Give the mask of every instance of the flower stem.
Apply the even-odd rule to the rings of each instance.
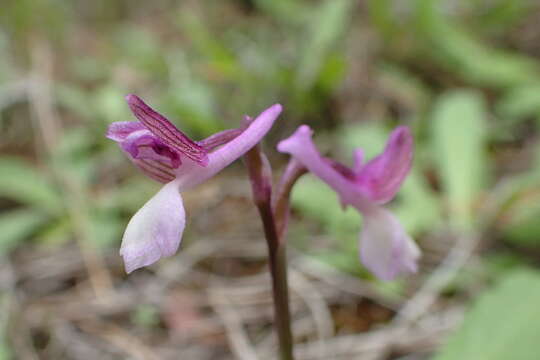
[[[273,211],[272,203],[271,166],[258,145],[246,154],[245,158],[251,182],[254,200],[260,214],[268,247],[270,272],[272,279],[272,284],[275,318],[275,324],[277,332],[281,360],[294,360],[293,351],[293,346],[289,305],[289,298],[287,276],[287,269],[286,248],[285,244],[280,238]]]
[[[267,242],[269,254],[269,264],[272,281],[276,328],[278,335],[281,360],[293,360],[293,348],[290,317],[287,272],[286,247],[284,243],[280,241],[277,235],[274,218],[271,209],[270,202],[265,206],[257,206],[263,222],[265,235]]]

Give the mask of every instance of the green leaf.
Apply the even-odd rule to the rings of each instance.
[[[486,176],[487,158],[485,153],[486,141],[486,113],[484,101],[478,93],[464,90],[446,93],[439,98],[435,106],[432,120],[434,161],[439,171],[443,189],[447,198],[450,218],[454,225],[464,229],[470,229],[474,220],[473,205],[484,185]]]
[[[305,20],[311,8],[302,2],[295,0],[254,0],[255,5],[265,12],[279,20],[292,24],[297,24]]]
[[[503,117],[505,117],[521,119],[532,116],[536,116],[540,114],[540,84],[533,84],[531,85],[526,85],[510,89],[497,104],[496,108],[498,113]]]
[[[67,243],[73,239],[73,223],[70,218],[70,217],[66,215],[58,218],[53,221],[49,221],[49,223],[37,233],[34,239],[36,243],[47,247],[56,248]]]
[[[292,205],[305,216],[319,222],[323,227],[323,232],[336,240],[323,250],[314,249],[311,243],[306,247],[306,251],[319,260],[334,267],[353,274],[360,274],[362,269],[359,263],[357,242],[361,218],[357,210],[349,206],[345,211],[341,206],[339,199],[335,192],[320,180],[310,176],[305,176],[298,181],[292,194]]]
[[[292,194],[292,204],[302,212],[303,214],[316,220],[323,224],[328,232],[332,231],[334,234],[343,230],[349,230],[356,234],[360,222],[360,217],[357,211],[349,206],[345,212],[341,206],[339,199],[336,193],[324,183],[318,179],[310,176],[305,176],[298,181]]]
[[[43,224],[48,217],[42,213],[36,211],[25,209],[20,210],[15,210],[5,213],[0,216],[0,242],[0,255],[10,251],[19,243],[24,240],[35,231],[37,227]]]
[[[540,275],[537,271],[520,270],[509,273],[502,279],[498,285],[487,291],[478,299],[465,317],[463,325],[450,339],[446,345],[433,360],[461,360],[465,359],[484,360],[536,360],[540,351],[540,343],[538,339],[540,327]]]
[[[8,323],[7,318],[3,318],[0,324],[0,360],[9,360],[13,359],[13,355],[8,343],[8,338],[7,333]],[[13,298],[8,292],[0,294],[0,309],[10,309]]]
[[[395,21],[392,6],[393,4],[391,0],[370,0],[367,2],[370,18],[372,23],[377,30],[384,36],[386,40],[390,40],[396,35],[399,26],[397,21]]]
[[[523,247],[536,247],[540,246],[540,223],[538,220],[540,216],[540,196],[539,192],[540,174],[540,166],[538,156],[532,167],[528,172],[516,175],[507,180],[504,187],[498,190],[498,207],[504,210],[504,220],[497,223],[500,227],[500,231],[504,236],[504,240],[511,242],[516,245]]]
[[[121,240],[123,227],[124,226],[123,222],[116,212],[110,210],[94,208],[89,217],[88,239],[95,245],[102,248],[106,248],[115,244]]]
[[[8,34],[4,31],[0,31],[0,82],[5,83],[12,79],[16,76],[13,70],[13,63],[12,54],[10,53],[9,46]],[[6,101],[7,95],[10,95],[4,89],[0,90],[0,95],[2,99],[0,102],[0,104],[4,104]]]
[[[535,156],[528,171],[521,172],[508,177],[490,192],[490,212],[489,216],[495,220],[495,232],[503,234],[502,239],[510,242],[521,247],[536,247],[540,246],[540,228],[538,220],[540,216],[540,144],[537,144],[534,150]]]
[[[100,107],[101,103],[94,106],[89,106],[90,95],[86,90],[68,83],[58,83],[55,87],[56,98],[60,106],[64,107],[73,112],[73,113],[86,119],[90,119],[95,120],[96,110],[101,111]]]
[[[348,0],[325,0],[314,17],[310,19],[310,24],[308,33],[309,37],[305,42],[305,47],[302,53],[302,57],[298,65],[297,84],[301,89],[309,89],[316,81],[331,49],[343,35],[349,22],[351,10],[355,2]]]
[[[339,139],[339,143],[343,144],[344,150],[351,161],[353,152],[357,148],[362,148],[366,161],[376,156],[383,150],[389,133],[387,129],[386,129],[378,123],[373,122],[371,123],[361,123],[356,125],[344,127],[338,134]]]
[[[416,18],[412,25],[417,27],[418,36],[426,40],[424,46],[426,54],[446,69],[459,75],[469,82],[483,86],[498,87],[506,87],[520,85],[539,81],[540,71],[538,64],[534,59],[521,55],[487,46],[477,39],[461,25],[448,20],[448,16],[442,13],[438,0],[416,0]]]
[[[45,180],[45,176],[34,169],[31,164],[21,159],[12,157],[4,157],[0,159],[0,197],[3,197],[53,213],[61,212],[62,206],[62,200],[60,195],[50,183]]]
[[[132,116],[127,105],[126,104],[124,98],[126,91],[123,91],[122,89],[111,84],[106,84],[95,90],[91,99],[95,105],[94,112],[94,116],[97,114],[107,121],[108,123],[116,121],[122,121],[131,120]]]
[[[148,328],[152,328],[158,326],[160,318],[159,315],[159,309],[152,305],[146,304],[141,304],[137,306],[137,307],[131,317],[131,321],[135,324],[144,327]]]
[[[361,266],[358,255],[358,251],[349,252],[341,251],[333,251],[326,249],[313,255],[315,259],[319,261],[344,272],[349,273],[355,275],[368,275],[367,271]]]
[[[88,187],[91,181],[92,177],[96,172],[99,158],[92,147],[96,137],[89,136],[88,128],[81,126],[69,128],[65,130],[60,141],[54,150],[53,157],[53,163],[57,170],[62,172],[62,176],[68,176],[71,183],[82,191],[83,189]]]
[[[537,195],[532,198],[527,199],[524,204],[519,207],[514,208],[507,223],[503,229],[504,239],[520,246],[531,247],[538,247],[540,244],[540,223],[538,220],[540,217],[540,206],[538,202],[540,199]]]
[[[512,27],[522,21],[527,16],[529,12],[536,10],[534,2],[526,0],[497,0],[488,4],[484,1],[476,1],[475,8],[478,13],[477,29],[484,32],[488,31],[492,33],[504,34],[505,32],[512,31]]]
[[[134,213],[160,189],[156,184],[141,176],[133,176],[119,187],[112,189],[103,196],[102,202],[100,205],[105,207],[121,209],[127,213]]]
[[[163,56],[164,52],[160,43],[160,39],[156,36],[156,32],[149,31],[147,27],[142,26],[129,22],[121,22],[119,26],[111,34],[112,40],[115,46],[123,60],[128,63],[134,65],[139,72],[150,74],[155,78],[159,78],[160,75],[166,76],[166,64]]]
[[[200,134],[206,136],[223,129],[224,125],[216,114],[217,101],[211,84],[195,74],[192,70],[186,54],[179,50],[174,52],[169,56],[170,61],[171,85],[165,99],[163,109],[173,117],[172,121],[178,124],[179,128],[184,129],[188,127]]]
[[[429,103],[431,95],[428,88],[417,75],[397,65],[389,63],[384,63],[379,66],[376,75],[384,88],[391,89],[392,96],[395,96],[400,103],[401,103],[415,113],[423,113]]]
[[[409,234],[416,234],[433,229],[441,222],[441,209],[438,199],[421,175],[419,169],[414,167],[404,183],[402,188],[398,194],[399,200],[398,204],[393,206],[393,210],[400,220]]]
[[[186,33],[195,49],[200,54],[199,61],[208,65],[210,69],[214,70],[220,75],[232,79],[242,77],[243,71],[235,56],[234,52],[228,48],[213,34],[208,26],[208,22],[201,18],[196,14],[192,12],[183,12],[177,17],[176,21],[181,30]]]

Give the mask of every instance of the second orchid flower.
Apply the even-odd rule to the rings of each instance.
[[[362,149],[357,149],[354,153],[354,165],[352,169],[331,159],[322,157],[312,141],[312,131],[307,125],[302,125],[290,137],[278,143],[278,150],[289,154],[316,176],[325,182],[338,194],[343,205],[352,205],[363,215],[363,225],[360,237],[360,257],[365,266],[382,280],[390,280],[402,273],[417,272],[417,261],[420,255],[420,251],[416,244],[407,234],[393,214],[380,206],[393,198],[410,170],[413,156],[413,141],[408,127],[399,127],[392,132],[383,153],[364,164]]]

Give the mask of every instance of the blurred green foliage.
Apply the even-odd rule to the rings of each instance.
[[[466,317],[461,329],[452,337],[442,351],[434,360],[472,359],[501,360],[512,359],[533,360],[538,358],[538,350],[537,335],[540,328],[540,314],[537,304],[540,299],[540,275],[536,272],[520,270],[504,274],[498,285],[487,291],[476,300]]]
[[[488,175],[486,152],[486,119],[487,115],[482,97],[476,93],[464,91],[456,91],[441,95],[435,104],[432,119],[433,160],[441,177],[441,185],[446,195],[450,219],[455,227],[471,230],[475,225],[474,204],[484,187],[485,179]]]
[[[299,123],[308,123],[318,131],[316,141],[334,157],[349,163],[353,148],[362,147],[369,159],[382,149],[388,133],[397,123],[410,125],[416,135],[415,166],[395,201],[390,205],[410,233],[421,243],[436,234],[489,234],[489,255],[482,257],[479,267],[451,285],[456,289],[478,281],[490,281],[505,275],[508,269],[537,263],[540,244],[540,148],[537,139],[540,122],[540,52],[537,46],[539,3],[529,0],[370,0],[365,2],[338,0],[127,1],[5,0],[0,13],[0,179],[0,251],[3,255],[22,246],[58,246],[83,233],[83,239],[104,250],[117,246],[127,219],[152,193],[157,186],[138,176],[116,146],[102,136],[109,122],[132,119],[122,95],[133,91],[161,110],[189,134],[199,139],[217,130],[237,125],[243,114],[254,114],[274,102],[284,103],[286,111],[273,136],[288,135]],[[357,236],[362,220],[354,210],[343,211],[334,193],[314,178],[304,177],[294,192],[293,204],[300,217],[314,221],[317,229],[301,228],[294,243],[305,252],[344,271],[367,278],[357,259]],[[512,275],[477,301],[463,328],[437,359],[471,358],[490,359],[483,351],[493,340],[486,336],[504,321],[516,328],[536,331],[534,320],[524,322],[526,310],[509,319],[489,317],[519,299],[530,298],[524,305],[534,317],[536,273]],[[40,43],[53,50],[53,100],[62,120],[61,140],[48,154],[41,146],[42,141],[25,85],[43,66],[32,57]],[[133,321],[146,324],[155,321],[152,309],[142,308]],[[495,336],[504,345],[518,335],[504,327]],[[314,246],[309,240],[313,231],[326,237]],[[540,349],[525,335],[521,348]],[[526,354],[503,356],[499,358],[529,359]]]

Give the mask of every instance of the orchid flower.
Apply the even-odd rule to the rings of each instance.
[[[138,121],[111,123],[106,136],[119,143],[120,147],[137,167],[154,180],[165,184],[160,191],[143,206],[130,220],[123,236],[120,253],[124,260],[126,272],[130,273],[136,269],[152,264],[162,257],[172,256],[178,250],[185,224],[185,214],[181,193],[209,179],[244,154],[259,142],[270,129],[283,108],[279,104],[273,105],[249,123],[245,121],[241,128],[227,130],[213,135],[201,141],[194,141],[177,129],[173,124],[134,95],[127,95],[126,99],[129,106]]]
[[[389,201],[395,196],[411,167],[413,151],[413,140],[408,127],[398,127],[392,133],[382,154],[363,164],[363,152],[360,148],[354,151],[354,165],[352,169],[331,159],[322,157],[312,141],[312,131],[307,125],[301,125],[293,135],[278,144],[278,151],[289,154],[316,176],[325,182],[338,194],[343,205],[351,205],[363,215],[363,226],[360,236],[360,258],[364,265],[378,277],[384,280],[390,280],[402,273],[417,272],[417,261],[420,256],[420,251],[414,241],[410,238],[392,213],[380,206]]]

